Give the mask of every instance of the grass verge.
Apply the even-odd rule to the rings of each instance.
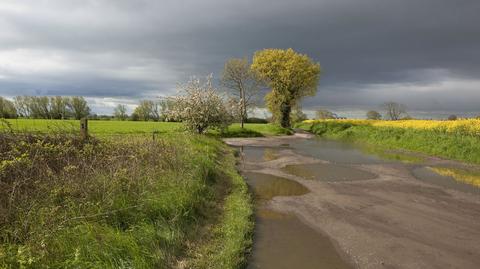
[[[90,140],[87,144],[73,136],[56,134],[0,133],[0,268],[165,268],[180,267],[184,264],[192,264],[209,268],[219,264],[221,268],[236,268],[244,263],[244,254],[250,244],[252,224],[250,199],[244,182],[236,172],[232,155],[224,144],[218,140],[204,136],[179,134],[167,134],[154,140],[141,138]],[[199,241],[198,233],[211,225],[214,236]],[[188,254],[191,245],[196,245],[192,253]],[[212,212],[216,212],[216,217],[212,217]]]
[[[285,135],[289,135],[293,134],[292,130],[285,128],[279,126],[274,124],[250,123],[246,123],[242,129],[239,124],[233,124],[226,129],[222,134],[216,131],[210,132],[211,135],[228,138],[229,137],[259,137],[270,136]]]
[[[229,195],[224,199],[222,214],[217,225],[215,225],[204,239],[206,243],[200,246],[195,252],[196,256],[192,261],[191,268],[216,268],[220,269],[227,268],[239,268],[245,266],[247,254],[252,244],[253,229],[254,225],[253,220],[253,210],[250,195],[246,184],[244,180],[238,173],[235,167],[235,160],[232,153],[223,154],[225,158],[218,164],[222,169],[222,177],[230,179],[231,188]]]
[[[402,149],[420,152],[430,155],[474,163],[480,163],[480,137],[469,133],[455,132],[447,132],[442,129],[421,129],[409,128],[381,127],[364,124],[355,124],[354,122],[342,121],[316,121],[314,122],[306,122],[298,124],[296,127],[306,130],[318,135],[329,138],[363,142],[384,147],[390,149]]]

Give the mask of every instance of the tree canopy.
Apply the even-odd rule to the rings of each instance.
[[[371,110],[366,113],[366,115],[367,119],[372,120],[380,120],[382,117],[380,113],[374,110]]]
[[[126,105],[120,104],[118,104],[114,109],[114,117],[117,119],[122,120],[122,121],[127,119],[128,118],[127,109]]]
[[[0,118],[16,118],[17,116],[17,112],[13,102],[10,101],[2,97],[0,97]]]
[[[319,119],[335,119],[339,117],[336,114],[329,110],[325,109],[318,109],[316,112],[316,118]]]
[[[316,94],[319,77],[321,69],[319,63],[315,63],[306,55],[297,53],[292,49],[282,50],[284,49],[266,49],[255,52],[251,68],[260,75],[260,77],[266,81],[271,90],[265,97],[267,106],[272,113],[273,117],[276,122],[280,123],[282,127],[290,127],[290,113],[295,105],[305,96],[312,96]]]

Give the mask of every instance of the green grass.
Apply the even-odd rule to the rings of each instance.
[[[167,133],[154,141],[140,137],[93,140],[88,144],[81,143],[78,138],[55,134],[48,135],[16,134],[4,133],[0,138],[0,181],[2,185],[0,196],[0,268],[172,268],[183,262],[196,268],[238,268],[245,263],[245,253],[250,246],[253,226],[251,201],[245,182],[236,172],[234,157],[229,148],[218,139],[206,136],[177,133]],[[206,227],[211,227],[211,233],[199,236]]]
[[[181,123],[114,121],[89,120],[89,133],[94,137],[86,145],[78,138],[80,121],[70,120],[13,119],[0,122],[0,206],[0,268],[169,268],[182,265],[188,268],[240,268],[246,264],[246,254],[250,249],[253,231],[252,204],[246,183],[237,172],[232,150],[220,141],[219,137],[253,137],[291,134],[290,130],[270,124],[246,124],[243,130],[239,124],[233,124],[224,133],[209,131],[208,135],[190,135],[185,132]],[[155,140],[150,138],[154,132],[159,134]]]
[[[235,168],[235,157],[231,154],[227,154],[219,165],[223,172],[223,176],[231,179],[231,194],[225,199],[223,207],[223,214],[219,223],[212,229],[207,243],[201,246],[191,267],[194,268],[210,268],[214,269],[233,268],[237,268],[245,266],[247,261],[246,259],[247,253],[252,244],[253,226],[254,228],[253,217],[253,212],[250,195],[246,184],[244,180],[237,172]]]
[[[151,135],[155,132],[160,134],[165,133],[179,132],[183,131],[183,127],[181,123],[167,122],[153,122],[131,121],[121,121],[89,120],[89,130],[90,134],[98,136],[121,135]],[[78,132],[80,124],[79,120],[56,120],[34,119],[10,119],[5,120],[10,124],[12,129],[16,131],[41,132]],[[291,134],[291,130],[286,129],[272,124],[266,124],[246,123],[244,129],[240,129],[240,124],[235,123],[230,126],[225,133],[221,134],[217,131],[210,131],[209,133],[215,136],[230,137],[256,137]],[[0,130],[7,128],[5,125],[0,124]]]
[[[346,122],[326,121],[327,122],[307,123],[300,123],[297,127],[328,138],[362,142],[383,147],[387,149],[402,149],[424,153],[430,155],[474,163],[480,163],[480,137],[467,134],[455,133],[450,134],[441,131],[431,130],[423,130],[403,128],[381,127],[374,127],[367,125],[358,125]]]
[[[240,124],[236,123],[229,126],[225,132],[221,134],[217,131],[209,132],[212,134],[217,136],[226,137],[259,137],[270,136],[285,135],[289,135],[293,133],[290,129],[283,128],[279,126],[272,124],[248,123],[244,124],[244,129],[241,128]]]
[[[98,135],[133,134],[151,134],[154,132],[163,133],[181,131],[183,126],[179,123],[169,122],[155,122],[133,121],[119,121],[91,120],[88,122],[89,132],[93,135]],[[17,131],[40,132],[56,132],[60,131],[71,132],[79,131],[80,121],[76,120],[56,120],[34,119],[7,119],[13,129]],[[0,130],[2,127],[0,124]]]

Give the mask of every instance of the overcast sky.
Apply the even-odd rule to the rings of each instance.
[[[251,57],[254,51],[266,48],[290,48],[306,54],[320,63],[323,69],[317,96],[304,101],[304,107],[310,110],[320,106],[349,108],[376,107],[383,102],[391,100],[407,104],[411,109],[429,111],[480,111],[480,0],[474,0],[225,0],[134,0],[50,0],[0,0],[0,96],[11,97],[17,95],[81,95],[87,97],[96,113],[110,113],[116,102],[134,104],[140,99],[173,94],[177,84],[194,75],[200,76],[212,73],[217,79],[225,61],[232,57]]]

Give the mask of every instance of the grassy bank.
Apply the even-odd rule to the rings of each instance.
[[[70,135],[19,133],[0,132],[0,268],[170,268],[175,267],[214,268],[236,268],[244,263],[244,253],[250,244],[252,227],[250,198],[244,181],[235,171],[233,156],[222,142],[213,138],[180,134],[164,134],[155,140],[140,138],[91,140],[87,144]]]
[[[247,252],[252,243],[253,229],[252,208],[250,195],[246,184],[244,180],[238,173],[235,167],[235,159],[233,154],[227,154],[219,165],[222,170],[222,176],[231,180],[231,191],[229,196],[225,200],[223,206],[223,215],[218,225],[211,228],[206,237],[206,244],[201,245],[195,253],[195,258],[190,268],[213,268],[217,269],[228,268],[240,268],[246,265]]]
[[[480,120],[450,121],[419,121],[415,120],[403,121],[378,121],[356,120],[327,120],[325,121],[306,121],[297,125],[297,127],[328,138],[339,139],[344,139],[362,142],[380,146],[391,149],[404,149],[441,157],[475,163],[480,163]]]
[[[242,129],[239,124],[233,124],[223,133],[215,132],[211,132],[211,134],[216,136],[223,137],[260,137],[269,136],[286,135],[290,135],[294,133],[289,129],[283,128],[277,125],[272,124],[250,123],[246,123]]]

